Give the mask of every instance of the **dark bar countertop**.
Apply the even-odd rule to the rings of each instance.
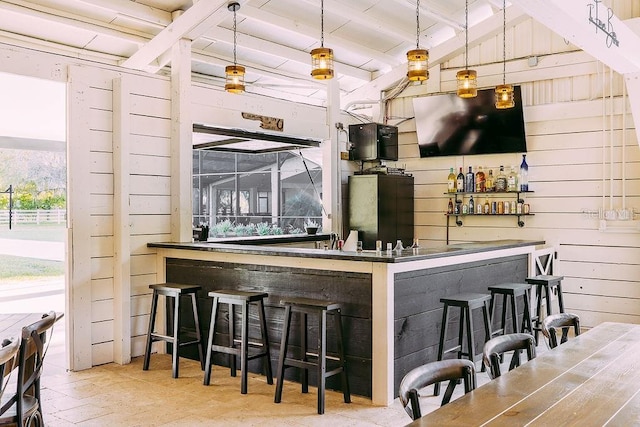
[[[318,240],[319,235],[311,239],[305,235],[301,235],[296,238],[289,236],[279,236],[280,239],[269,239],[246,241],[239,243],[237,239],[215,242],[175,243],[148,243],[147,247],[169,249],[175,249],[271,256],[280,256],[372,262],[397,263],[444,257],[515,248],[527,246],[536,246],[545,244],[544,240],[501,240],[452,244],[447,245],[443,244],[434,245],[424,244],[417,249],[409,248],[399,251],[384,251],[365,250],[361,252],[350,251],[271,246],[265,246],[265,243],[290,243],[301,241]]]

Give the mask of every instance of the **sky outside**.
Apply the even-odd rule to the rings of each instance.
[[[64,83],[4,73],[0,73],[0,132],[0,136],[6,136],[45,139],[64,141],[66,122],[65,118],[66,106],[65,93],[66,87]]]

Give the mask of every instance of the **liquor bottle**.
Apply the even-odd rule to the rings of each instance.
[[[501,165],[500,168],[499,173],[495,181],[495,191],[498,192],[505,192],[507,189],[507,178],[504,172],[504,166]]]
[[[472,166],[469,166],[468,171],[466,175],[465,182],[465,192],[473,193],[475,190],[475,175],[472,170]]]
[[[485,214],[489,214],[490,212],[490,208],[489,199],[487,198],[485,198],[484,209],[483,213]]]
[[[449,197],[447,212],[449,214],[453,214],[454,211],[452,199],[450,198]]]
[[[510,172],[509,173],[507,177],[507,191],[513,192],[518,191],[518,185],[517,174],[514,166],[511,166]]]
[[[461,214],[462,209],[461,206],[461,201],[456,201],[454,209],[454,214],[457,215]]]
[[[486,191],[491,192],[495,191],[495,183],[492,169],[490,169],[486,178],[485,185],[485,187]]]
[[[470,196],[470,198],[468,204],[468,213],[470,214],[474,214],[475,212],[475,206],[473,196]]]
[[[479,166],[476,175],[475,182],[476,192],[485,192],[486,190],[486,182],[485,175],[483,171],[481,166]]]
[[[451,193],[455,193],[456,191],[456,176],[453,171],[455,170],[451,166],[450,171],[450,172],[447,179],[448,188],[448,192]]]
[[[457,192],[464,192],[464,187],[465,179],[464,175],[462,171],[462,167],[460,167],[459,170],[456,181],[456,188]]]
[[[520,191],[528,191],[528,165],[526,161],[526,154],[523,154],[523,157],[522,162],[520,166]]]
[[[483,214],[483,205],[481,201],[478,201],[476,204],[476,214],[480,215]]]

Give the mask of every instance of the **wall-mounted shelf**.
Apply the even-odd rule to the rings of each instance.
[[[455,223],[458,227],[463,225],[462,217],[496,218],[497,217],[517,217],[517,225],[522,228],[525,223],[522,217],[535,215],[529,212],[524,213],[524,207],[521,207],[520,213],[496,213],[463,213],[462,211],[458,213],[444,213],[447,218],[446,243],[449,244],[449,234],[450,218],[455,216]],[[524,205],[524,200],[520,194],[533,193],[533,191],[508,191],[506,192],[467,192],[443,193],[454,199],[454,206],[463,204],[466,196],[476,196],[488,198],[502,197],[511,199],[516,198],[512,203],[519,203]]]

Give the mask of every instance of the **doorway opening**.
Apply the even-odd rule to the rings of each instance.
[[[0,313],[41,312],[66,312],[65,286],[66,189],[67,184],[66,139],[66,87],[64,83],[4,73],[0,73],[0,90],[3,94],[0,104],[0,116],[4,118],[0,123]],[[56,325],[47,354],[47,365],[63,369],[67,367],[64,321]]]

